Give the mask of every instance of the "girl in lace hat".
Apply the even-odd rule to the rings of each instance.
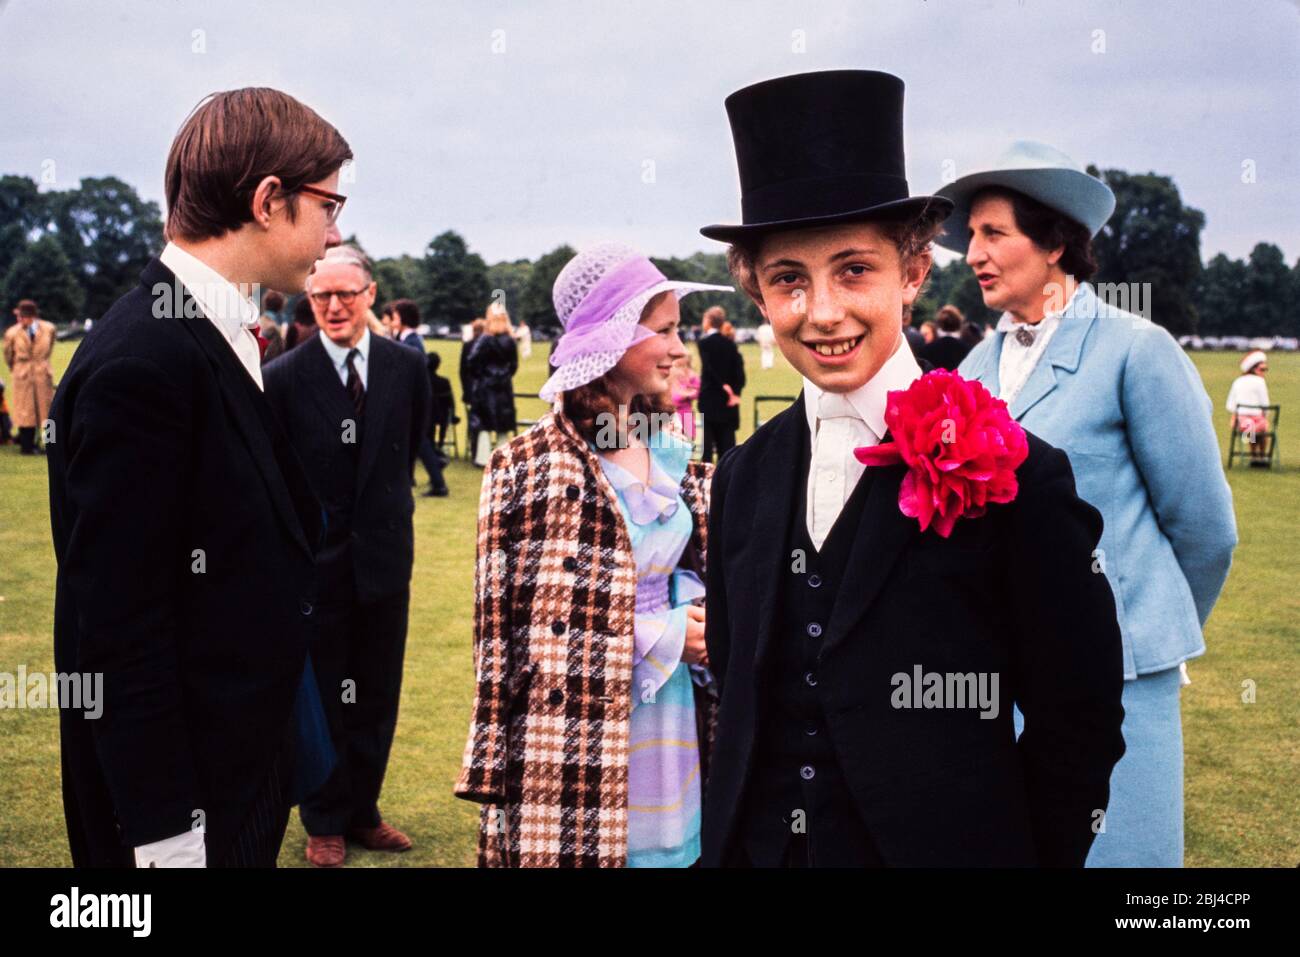
[[[533,427],[493,454],[483,481],[479,518],[474,636],[476,694],[456,795],[482,804],[478,862],[485,866],[691,866],[699,857],[700,803],[715,701],[703,637],[704,611],[691,603],[702,597],[710,466],[690,461],[691,443],[673,428],[668,389],[672,364],[686,354],[678,334],[678,299],[692,291],[730,288],[667,280],[646,257],[624,245],[602,244],[578,254],[560,273],[554,287],[554,305],[565,331],[549,360],[555,370],[539,394],[555,404]]]

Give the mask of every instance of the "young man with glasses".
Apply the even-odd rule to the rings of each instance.
[[[309,655],[317,593],[314,559],[321,526],[320,507],[265,398],[256,338],[256,289],[297,290],[338,235],[335,222],[344,200],[334,190],[351,148],[335,128],[299,101],[273,89],[250,88],[214,94],[190,114],[173,142],[166,166],[167,246],[79,346],[54,398],[48,464],[56,560],[55,661],[60,673],[103,673],[104,715],[93,722],[69,708],[60,712],[64,804],[72,858],[76,866],[275,866],[291,804],[325,780],[332,763]]]

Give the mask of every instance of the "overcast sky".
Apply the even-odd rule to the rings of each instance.
[[[376,255],[419,254],[435,233],[454,228],[488,261],[536,256],[558,245],[619,238],[658,256],[722,249],[696,232],[705,223],[739,221],[738,187],[723,98],[741,86],[778,75],[824,69],[869,68],[897,73],[907,83],[905,123],[909,180],[913,194],[934,192],[948,167],[960,174],[989,163],[1013,138],[1043,139],[1087,164],[1172,175],[1186,202],[1207,214],[1201,254],[1244,257],[1258,240],[1275,241],[1292,263],[1300,254],[1300,2],[1293,0],[1142,2],[1135,0],[914,0],[547,2],[256,2],[241,0],[0,0],[0,173],[55,174],[54,188],[67,188],[84,176],[117,175],[161,205],[164,155],[184,116],[209,92],[249,85],[273,85],[302,99],[342,130],[357,157],[341,226]],[[1254,160],[1255,183],[1242,183],[1245,160]]]

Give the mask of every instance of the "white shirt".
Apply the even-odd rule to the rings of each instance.
[[[172,243],[168,243],[159,257],[161,262],[171,270],[228,343],[259,389],[263,389],[261,370],[261,353],[253,329],[257,326],[260,313],[258,307],[237,287],[201,260]]]
[[[1270,404],[1266,381],[1264,377],[1248,372],[1238,377],[1231,385],[1226,404],[1227,411],[1235,413],[1240,406],[1244,414],[1262,414],[1263,409]]]
[[[999,397],[1010,406],[1032,373],[1062,319],[1063,314],[1083,292],[1083,284],[1080,283],[1070,301],[1062,310],[1045,314],[1042,320],[1033,324],[1015,321],[1009,312],[1003,313],[998,322],[995,331],[1005,333],[999,361]],[[1034,335],[1031,345],[1023,345],[1016,337],[1017,330],[1027,330]]]
[[[855,447],[878,445],[887,430],[884,417],[888,392],[907,389],[922,373],[910,348],[901,335],[898,346],[876,375],[858,389],[846,394],[827,393],[804,377],[804,399],[811,439],[811,454],[807,485],[806,525],[813,544],[820,549],[865,469],[852,453]]]
[[[355,347],[338,346],[321,331],[320,340],[333,364],[341,382],[346,386],[348,374],[347,357],[353,347],[360,353],[353,362],[364,388],[368,389],[368,355],[371,339],[370,331],[367,327]]]

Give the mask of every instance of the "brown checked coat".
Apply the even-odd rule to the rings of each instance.
[[[479,866],[515,867],[613,867],[626,866],[629,739],[636,577],[632,546],[614,493],[595,455],[562,412],[553,411],[493,455],[484,478],[479,512],[474,635],[476,690],[469,733],[455,795],[481,803]],[[711,465],[691,462],[680,491],[694,518],[694,533],[681,561],[703,577]],[[716,707],[711,693],[695,688],[703,781]]]

